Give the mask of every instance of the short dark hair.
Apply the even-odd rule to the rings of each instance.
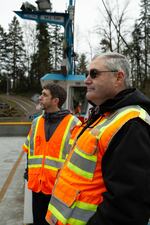
[[[59,100],[58,107],[61,108],[64,103],[65,102],[67,97],[67,93],[64,88],[57,84],[51,83],[49,83],[45,85],[41,88],[46,89],[48,89],[50,92],[52,96],[52,98],[58,98]]]

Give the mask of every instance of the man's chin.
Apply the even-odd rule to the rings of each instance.
[[[41,104],[37,104],[36,106],[36,110],[39,111],[43,109],[43,105],[42,107]]]
[[[89,92],[87,92],[86,95],[86,97],[88,101],[92,101],[93,99],[92,94]]]
[[[86,96],[87,101],[94,106],[96,105],[94,95],[93,95],[89,93],[87,93]]]
[[[41,110],[45,110],[45,109],[44,105],[40,104]]]

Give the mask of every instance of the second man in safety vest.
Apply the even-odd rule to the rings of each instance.
[[[59,170],[62,166],[65,160],[70,148],[70,132],[72,128],[81,122],[67,110],[61,110],[61,108],[64,103],[66,99],[66,92],[61,86],[54,84],[48,84],[43,87],[41,96],[39,97],[39,101],[42,109],[44,110],[44,114],[38,117],[33,120],[31,128],[26,140],[23,146],[23,150],[27,153],[28,188],[32,190],[33,210],[33,217],[34,225],[44,225],[49,224],[45,221],[45,217],[47,210],[48,204],[50,200],[54,183]]]

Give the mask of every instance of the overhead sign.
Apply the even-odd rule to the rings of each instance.
[[[31,12],[19,11],[15,11],[15,13],[24,19],[34,20],[38,22],[42,22],[49,23],[58,24],[64,26],[65,26],[65,23],[68,18],[69,18],[67,13],[49,13],[38,11]]]
[[[40,18],[40,19],[45,21],[48,22],[52,22],[64,24],[64,16],[52,15],[42,15],[38,17]]]

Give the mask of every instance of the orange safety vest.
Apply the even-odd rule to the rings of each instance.
[[[65,160],[70,148],[70,135],[71,135],[70,131],[74,126],[81,122],[74,116],[70,114],[63,119],[56,129],[49,141],[46,141],[45,136],[44,122],[44,118],[41,116],[35,119],[32,124],[31,129],[24,145],[23,146],[23,150],[28,153],[28,188],[35,192],[42,192],[46,194],[51,194],[52,190],[58,171],[62,166]]]
[[[128,121],[133,118],[139,117],[150,125],[150,116],[146,112],[146,111],[139,106],[131,106],[129,107],[125,107],[119,110],[112,114],[106,114],[101,120],[97,120],[94,127],[86,129],[82,135],[74,143],[72,149],[64,165],[59,174],[54,187],[50,203],[49,202],[48,211],[46,217],[47,222],[52,225],[85,225],[88,221],[93,215],[96,211],[98,206],[103,200],[102,194],[107,191],[105,185],[102,174],[101,164],[103,156],[108,147],[108,146],[112,139],[121,127]]]

